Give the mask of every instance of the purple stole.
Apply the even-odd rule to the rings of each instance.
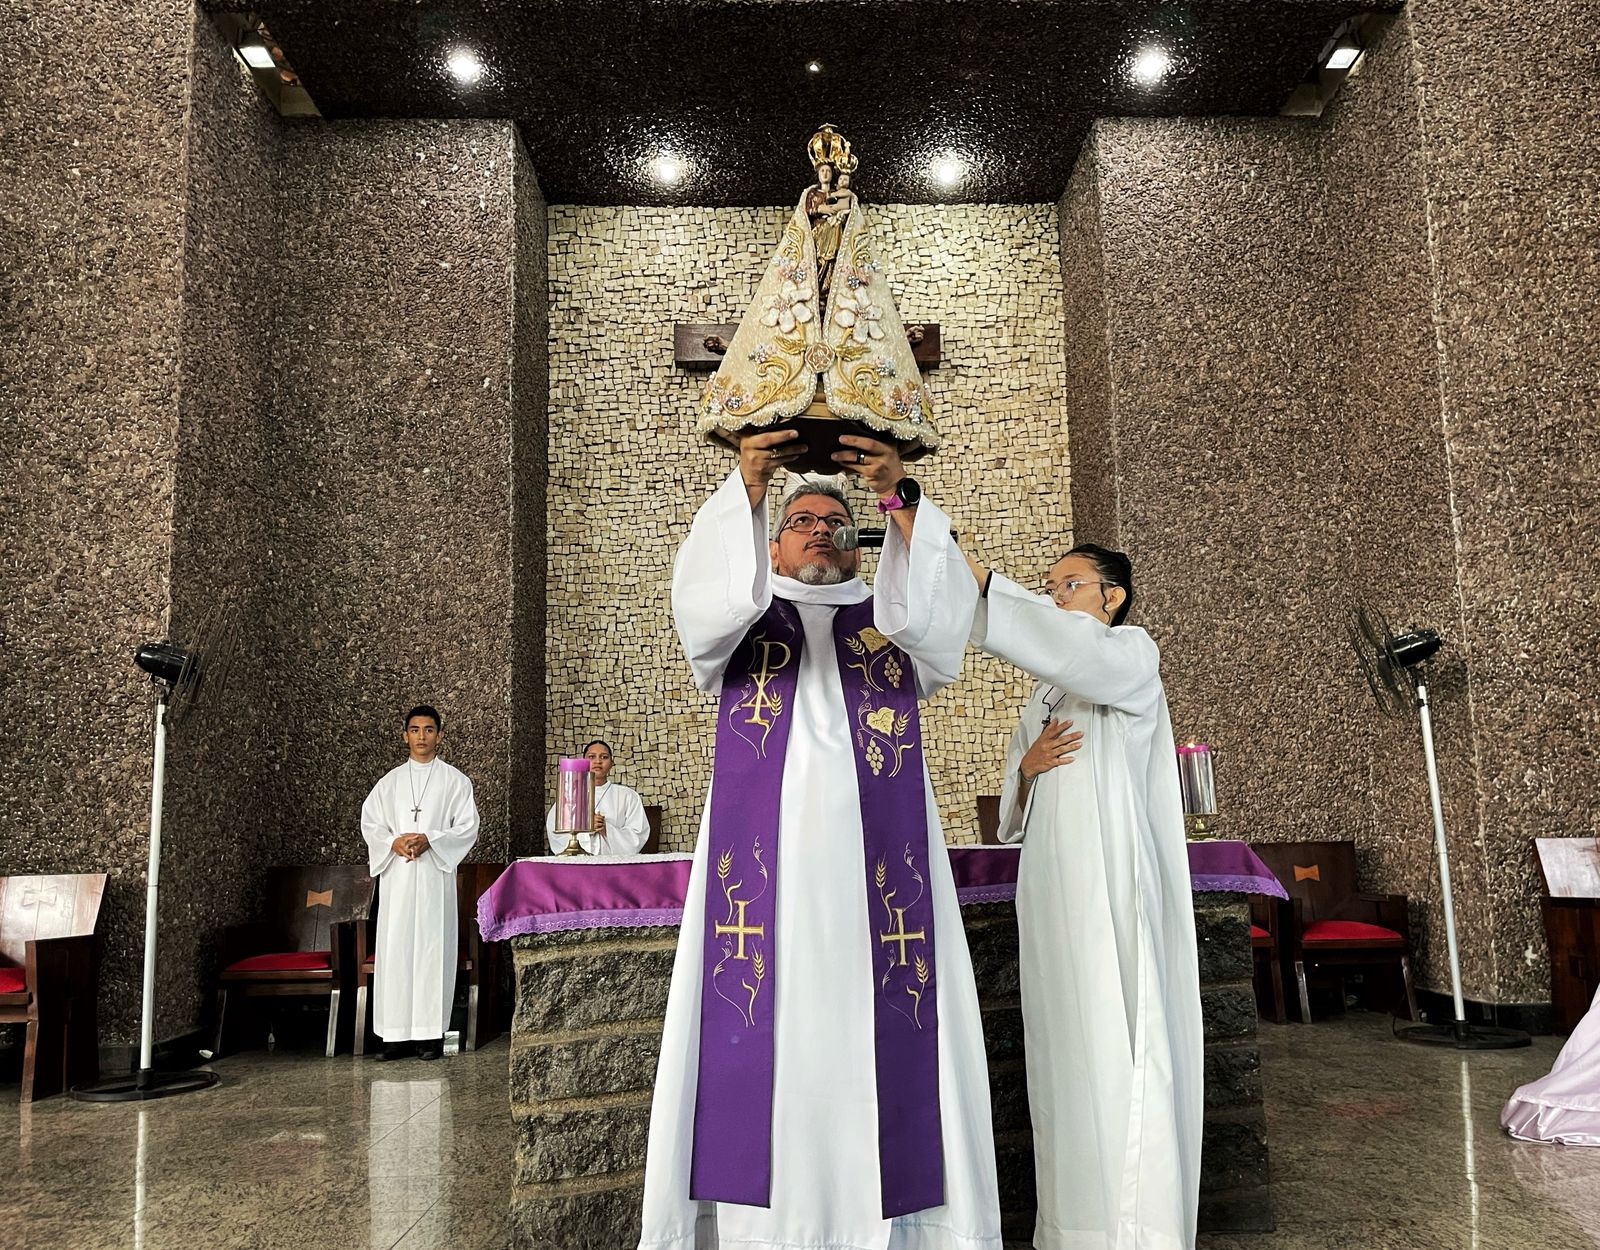
[[[709,828],[698,1080],[690,1193],[692,1199],[770,1206],[775,981],[781,970],[775,942],[780,795],[805,633],[798,612],[790,602],[776,598],[728,663],[721,692]],[[886,1219],[944,1204],[939,1095],[933,904],[927,874],[928,834],[918,707],[911,659],[873,626],[871,598],[835,611],[834,645],[851,725],[865,845],[865,880],[875,988],[875,1052],[882,1210]]]

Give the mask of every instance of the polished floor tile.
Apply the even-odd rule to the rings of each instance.
[[[325,1058],[307,1051],[239,1054],[217,1062],[225,1082],[211,1091],[137,1106],[98,1106],[57,1099],[19,1109],[14,1084],[0,1089],[0,1247],[50,1245],[82,1250],[434,1250],[503,1250],[507,1238],[512,1136],[507,1098],[507,1049],[504,1041],[433,1064]],[[1386,1018],[1360,1014],[1310,1027],[1264,1025],[1261,1035],[1278,1229],[1271,1234],[1203,1235],[1199,1250],[1600,1250],[1600,1151],[1533,1146],[1508,1139],[1498,1127],[1499,1110],[1513,1087],[1548,1070],[1560,1043],[1543,1037],[1530,1050],[1462,1055],[1411,1046],[1391,1038]]]
[[[1262,1024],[1260,1032],[1277,1230],[1269,1234],[1202,1235],[1199,1250],[1552,1250],[1600,1249],[1600,1151],[1531,1145],[1510,1139],[1498,1125],[1499,1110],[1515,1087],[1549,1071],[1562,1039],[1545,1037],[1518,1051],[1463,1053],[1403,1043],[1392,1036],[1388,1017],[1356,1013],[1310,1026]]]
[[[506,1242],[512,1142],[507,1091],[508,1050],[504,1039],[475,1053],[447,1057],[438,1063],[329,1059],[305,1051],[249,1052],[215,1063],[224,1080],[212,1090],[144,1104],[90,1105],[59,1098],[19,1109],[14,1086],[0,1086],[0,1176],[0,1245],[56,1245],[81,1250],[197,1250],[214,1247],[272,1250],[388,1250],[396,1246],[448,1245],[454,1250],[502,1250]]]

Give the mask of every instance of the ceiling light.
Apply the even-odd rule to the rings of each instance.
[[[658,183],[665,186],[674,186],[684,177],[684,163],[678,158],[670,154],[661,154],[650,162],[650,175]]]
[[[486,67],[476,53],[470,49],[457,49],[450,53],[447,60],[447,67],[452,76],[463,85],[475,84],[483,75]]]
[[[1338,41],[1326,62],[1327,69],[1337,71],[1350,69],[1361,56],[1362,48],[1357,40],[1347,36]]]
[[[1153,86],[1161,81],[1167,74],[1171,65],[1170,57],[1165,49],[1155,45],[1150,45],[1139,50],[1130,61],[1127,74],[1134,82],[1147,86]]]
[[[819,61],[812,60],[806,64],[807,71],[812,74],[819,74],[823,67]]]
[[[948,189],[953,188],[961,182],[966,172],[966,163],[955,154],[947,153],[935,159],[932,164],[930,171],[933,178],[941,187]]]
[[[248,66],[257,69],[269,69],[274,67],[275,62],[269,50],[262,44],[258,42],[240,44],[238,51],[241,57]]]

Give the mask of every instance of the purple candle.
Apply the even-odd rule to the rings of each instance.
[[[558,792],[556,804],[556,831],[564,833],[591,832],[593,827],[593,798],[589,759],[582,757],[571,758],[561,757],[558,768]]]

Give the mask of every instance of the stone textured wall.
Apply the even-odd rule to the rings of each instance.
[[[1595,438],[1600,376],[1600,106],[1587,90],[1574,102],[1572,83],[1594,81],[1594,4],[1537,0],[1510,10],[1479,0],[1416,0],[1396,35],[1410,46],[1425,176],[1441,405],[1459,553],[1459,593],[1465,617],[1479,820],[1473,831],[1489,910],[1489,977],[1506,1000],[1548,998],[1546,958],[1528,839],[1533,836],[1593,836],[1600,802],[1600,671],[1593,620],[1600,603],[1600,445]]]
[[[58,5],[25,0],[0,12],[0,39],[11,67],[0,87],[0,493],[3,511],[0,695],[9,711],[8,745],[0,766],[0,872],[105,871],[111,876],[99,926],[104,935],[102,1034],[129,1037],[138,1012],[153,704],[130,659],[140,642],[165,634],[174,585],[174,527],[193,515],[174,495],[183,474],[180,395],[186,370],[181,329],[207,282],[186,274],[183,260],[188,208],[186,121],[192,107],[206,117],[231,106],[226,83],[191,84],[192,8],[169,0]],[[177,904],[166,911],[163,999],[185,996],[192,978],[189,951],[204,923],[228,912],[226,891],[214,904],[186,871],[181,849],[168,880]],[[192,741],[175,737],[171,757],[175,774],[193,760]],[[207,186],[219,171],[206,152],[191,155]],[[127,56],[129,30],[138,30],[139,56]]]
[[[678,931],[674,926],[554,933],[513,939],[516,983],[511,1065],[511,1106],[515,1132],[511,1244],[518,1249],[613,1250],[638,1243],[651,1100]],[[1242,895],[1197,895],[1196,920],[1205,1029],[1206,1104],[1202,1159],[1200,1228],[1207,1230],[1263,1230],[1272,1228],[1267,1146],[1251,967],[1248,909]],[[983,1019],[1006,1250],[1020,1250],[1031,1243],[1037,1202],[1024,1047],[1015,909],[1010,902],[962,908]]]
[[[1060,209],[1079,537],[1120,542],[1144,579],[1141,615],[1162,644],[1176,731],[1217,744],[1223,832],[1257,839],[1355,838],[1370,885],[1413,897],[1424,983],[1447,984],[1429,812],[1415,720],[1378,719],[1345,638],[1352,601],[1366,594],[1400,626],[1433,625],[1448,642],[1431,679],[1468,995],[1494,1002],[1541,1001],[1548,993],[1530,836],[1592,831],[1594,643],[1579,621],[1597,593],[1595,505],[1579,486],[1595,472],[1582,424],[1596,393],[1593,266],[1578,262],[1600,239],[1581,187],[1594,168],[1593,118],[1560,116],[1546,51],[1506,59],[1485,79],[1465,75],[1468,46],[1517,46],[1512,36],[1484,41],[1480,18],[1425,4],[1394,24],[1323,119],[1112,121],[1099,124]],[[1546,128],[1531,148],[1494,140],[1524,114]]]
[[[279,495],[268,538],[266,581],[272,588],[263,643],[276,664],[275,715],[261,734],[273,795],[265,853],[276,862],[360,857],[358,808],[376,778],[403,758],[400,717],[413,703],[433,703],[444,715],[445,756],[474,778],[483,828],[476,858],[505,859],[509,849],[513,700],[528,707],[527,685],[512,680],[518,632],[525,656],[538,618],[513,596],[514,560],[538,554],[525,526],[514,540],[513,481],[537,485],[517,438],[538,433],[536,322],[513,316],[519,298],[537,302],[537,269],[517,231],[517,208],[543,210],[525,166],[518,185],[515,132],[501,122],[355,122],[286,125],[277,188],[278,272],[285,284],[272,340],[275,381],[268,475]],[[527,490],[531,519],[539,516],[537,493]]]
[[[102,1042],[126,1042],[137,1030],[149,792],[150,692],[129,661],[142,640],[190,636],[220,595],[231,595],[241,640],[223,704],[171,731],[164,845],[157,1037],[172,1037],[200,1024],[218,930],[249,915],[256,869],[270,863],[362,859],[356,812],[373,779],[400,758],[398,715],[411,701],[436,701],[448,715],[452,756],[476,777],[486,823],[479,858],[505,859],[516,807],[541,808],[544,311],[544,200],[509,123],[281,124],[208,22],[187,3],[133,6],[12,6],[0,20],[6,46],[35,72],[35,93],[0,110],[4,427],[4,694],[15,721],[0,814],[0,872],[107,871],[112,879],[103,910]],[[128,28],[141,31],[138,64],[122,56]],[[536,745],[513,754],[513,718]]]
[[[673,367],[671,329],[674,321],[735,322],[742,317],[787,216],[786,209],[671,210],[557,207],[550,210],[550,599],[548,608],[546,772],[592,737],[606,738],[618,753],[617,777],[664,807],[663,850],[692,847],[710,772],[715,702],[695,691],[672,629],[669,600],[672,557],[697,507],[734,466],[734,456],[695,437],[692,414],[705,377]],[[945,363],[926,374],[946,447],[914,468],[916,476],[983,553],[1034,580],[1070,535],[1061,299],[1052,206],[868,206],[903,319],[939,323]],[[998,792],[1005,745],[1029,683],[997,662],[972,655],[962,680],[933,700],[926,714],[930,766],[948,840],[976,840],[976,795]]]
[[[258,733],[274,719],[275,666],[259,644],[266,586],[263,580],[269,517],[277,504],[265,471],[270,432],[270,363],[262,336],[275,311],[271,249],[276,237],[273,198],[279,124],[208,19],[194,15],[184,216],[177,453],[175,462],[171,548],[170,632],[187,640],[229,601],[239,641],[219,701],[209,700],[171,730],[163,842],[158,1038],[189,1031],[212,985],[214,937],[223,926],[247,920],[268,793]],[[136,936],[126,943],[107,940],[108,963],[138,962],[141,944]],[[134,1026],[135,999],[119,996],[118,1029]]]

